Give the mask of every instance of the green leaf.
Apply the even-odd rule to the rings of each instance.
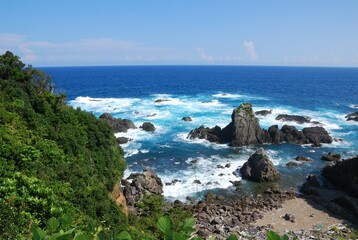
[[[281,237],[276,233],[272,231],[269,231],[266,235],[268,240],[281,240]]]
[[[281,239],[282,240],[289,240],[289,238],[286,234],[282,236]]]
[[[55,231],[60,225],[60,223],[57,219],[53,218],[50,218],[47,222],[47,229],[48,229],[50,233]]]
[[[171,234],[173,230],[173,224],[171,218],[167,216],[162,216],[164,217],[160,217],[157,223],[157,225],[158,229],[162,231],[164,234],[168,236],[171,235]]]
[[[130,235],[127,231],[123,231],[117,235],[115,239],[118,240],[132,240],[131,236]]]
[[[233,234],[232,234],[226,239],[229,240],[238,240],[237,236]]]
[[[97,234],[97,238],[100,240],[104,240],[105,238],[105,234],[103,230],[100,230]]]
[[[195,223],[195,219],[193,218],[188,218],[190,219],[186,219],[183,225],[183,229],[186,228],[193,228],[193,227]]]
[[[80,234],[75,236],[74,239],[75,240],[86,240],[91,239],[91,234],[86,232],[87,233],[82,233]]]
[[[45,233],[47,232],[39,228],[34,228],[32,232],[33,240],[40,240],[44,239],[47,233]]]
[[[187,240],[187,238],[182,235],[182,234],[177,232],[173,232],[173,235],[172,240]]]
[[[65,215],[61,217],[61,223],[63,228],[70,226],[72,224],[73,220],[70,216],[66,215]]]

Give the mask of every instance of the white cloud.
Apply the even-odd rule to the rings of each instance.
[[[258,59],[258,56],[255,49],[254,44],[252,41],[245,41],[244,43],[244,47],[246,51],[247,56],[248,56],[251,61],[254,61]]]
[[[205,50],[200,48],[197,48],[196,50],[198,54],[199,59],[203,61],[212,62],[214,61],[214,58],[211,56],[206,54]]]
[[[98,65],[129,63],[139,63],[152,62],[167,56],[170,49],[159,47],[146,46],[146,45],[115,39],[108,38],[86,39],[81,39],[73,41],[61,42],[35,41],[30,41],[24,36],[12,34],[0,34],[0,54],[4,53],[7,49],[20,56],[25,63],[40,65]]]

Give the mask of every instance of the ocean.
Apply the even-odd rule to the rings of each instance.
[[[227,66],[113,66],[109,67],[48,67],[40,69],[52,76],[57,92],[65,93],[69,105],[92,113],[97,117],[106,112],[118,118],[126,118],[132,120],[138,128],[124,133],[116,133],[116,137],[123,136],[133,139],[123,146],[127,163],[126,177],[133,172],[142,171],[146,166],[154,169],[164,182],[164,195],[168,200],[183,199],[187,196],[197,197],[210,190],[228,194],[236,191],[231,182],[242,178],[233,174],[259,147],[263,147],[282,175],[282,179],[278,182],[281,186],[298,188],[308,174],[316,174],[327,163],[321,160],[321,156],[329,152],[340,153],[344,159],[358,155],[358,123],[345,121],[345,115],[357,111],[358,99],[358,68],[279,67]],[[216,125],[223,127],[230,123],[232,110],[244,102],[251,102],[255,111],[264,109],[272,110],[272,114],[265,117],[259,116],[260,124],[265,129],[274,124],[281,126],[285,124],[293,125],[300,129],[311,126],[311,123],[300,124],[275,120],[276,114],[291,114],[309,116],[314,121],[319,121],[335,140],[332,144],[325,144],[320,148],[314,148],[308,145],[299,145],[289,144],[253,146],[234,148],[221,144],[216,144],[203,140],[190,140],[186,138],[190,131],[202,125],[212,127]],[[286,167],[285,164],[297,156],[310,157],[314,161],[295,167]],[[263,185],[242,180],[241,188],[247,191],[259,191]],[[154,133],[146,132],[138,127],[144,122],[152,122],[157,129]],[[193,121],[185,122],[180,119],[189,115]],[[158,103],[156,99],[165,99],[170,100]],[[199,179],[200,184],[192,183]]]

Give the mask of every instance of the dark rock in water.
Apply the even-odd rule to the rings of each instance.
[[[288,162],[285,164],[285,166],[290,167],[295,167],[301,165],[300,163],[292,161]]]
[[[169,99],[158,99],[154,101],[156,102],[154,103],[159,103],[163,102],[172,101]]]
[[[349,121],[354,121],[358,122],[358,112],[353,112],[355,113],[351,113],[345,116],[346,120]]]
[[[324,177],[332,183],[338,186],[352,196],[358,198],[358,156],[353,158],[337,162],[333,165],[324,167],[322,171],[322,176]]]
[[[156,174],[153,170],[147,168],[141,173],[133,173],[126,179],[122,179],[121,183],[123,186],[123,192],[128,204],[133,206],[135,202],[140,200],[144,194],[148,194],[161,195],[163,192],[163,184],[160,178]]]
[[[241,166],[240,172],[243,178],[246,179],[258,182],[267,182],[274,181],[280,178],[280,174],[276,169],[264,150],[261,148],[255,152],[242,167]]]
[[[127,119],[116,118],[112,117],[113,116],[108,113],[104,113],[98,118],[104,120],[107,124],[111,126],[115,132],[127,132],[128,129],[135,129],[136,127],[132,121]]]
[[[198,128],[193,130],[190,132],[188,137],[191,139],[195,139],[197,138],[201,139],[205,139],[211,142],[219,143],[223,143],[221,137],[220,138],[221,132],[221,128],[218,126],[216,126],[212,128],[204,127],[203,125]]]
[[[297,161],[302,162],[309,162],[314,161],[312,159],[302,156],[298,156],[294,159]]]
[[[268,140],[269,138],[268,142],[272,142],[273,143],[278,144],[282,142],[283,142],[284,134],[279,130],[278,125],[274,125],[270,127],[269,128],[267,132]]]
[[[132,139],[130,139],[126,137],[118,137],[116,138],[117,144],[124,144],[131,140]]]
[[[287,121],[291,121],[296,122],[300,124],[306,123],[310,123],[310,119],[311,120],[309,117],[296,115],[279,114],[275,119],[278,120]]]
[[[283,141],[290,143],[303,144],[308,143],[302,131],[297,130],[297,128],[293,126],[285,125],[281,128],[281,132],[283,133]]]
[[[237,187],[241,185],[241,181],[230,181],[233,185],[233,186]]]
[[[188,116],[187,117],[183,117],[182,120],[185,121],[192,121],[192,118]]]
[[[201,181],[199,180],[194,180],[193,183],[196,184],[201,184]]]
[[[322,143],[332,143],[333,139],[332,141],[331,135],[330,137],[328,133],[323,127],[309,127],[307,128],[303,128],[302,131],[307,140],[315,146],[319,146],[321,142]]]
[[[340,160],[341,159],[341,155],[340,154],[336,154],[329,152],[329,153],[322,156],[322,160],[326,161],[330,161],[335,162]]]
[[[265,117],[273,112],[271,111],[273,110],[259,110],[261,111],[257,111],[256,110],[255,115],[260,115]]]
[[[144,122],[140,128],[141,128],[145,131],[150,132],[154,132],[156,129],[154,125],[152,123],[148,122]]]

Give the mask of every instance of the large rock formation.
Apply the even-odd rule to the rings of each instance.
[[[280,174],[276,169],[266,153],[261,147],[260,149],[256,151],[240,169],[240,172],[243,178],[246,179],[258,182],[269,182],[274,181],[280,178]]]
[[[127,204],[133,206],[135,202],[141,199],[145,193],[151,195],[149,194],[161,195],[163,192],[163,184],[160,178],[156,174],[155,172],[150,169],[146,168],[142,173],[133,173],[126,179],[122,179],[121,183],[123,186],[123,193],[127,201]]]
[[[189,132],[188,138],[193,139],[197,138],[202,139],[206,139],[211,142],[220,143],[229,143],[229,145],[234,147],[267,143],[271,143],[278,144],[283,142],[299,144],[308,144],[310,143],[318,147],[322,143],[331,143],[332,139],[323,127],[311,127],[303,128],[301,132],[295,126],[284,125],[280,130],[277,125],[271,126],[268,130],[264,130],[260,127],[258,118],[253,113],[251,104],[247,103],[243,103],[238,108],[234,109],[231,117],[232,121],[227,126],[222,129],[216,125],[214,128],[209,128],[202,126]]]
[[[127,119],[115,118],[111,115],[108,113],[103,113],[99,118],[103,120],[109,125],[112,127],[115,132],[127,132],[128,129],[135,129],[136,127],[132,121]]]

